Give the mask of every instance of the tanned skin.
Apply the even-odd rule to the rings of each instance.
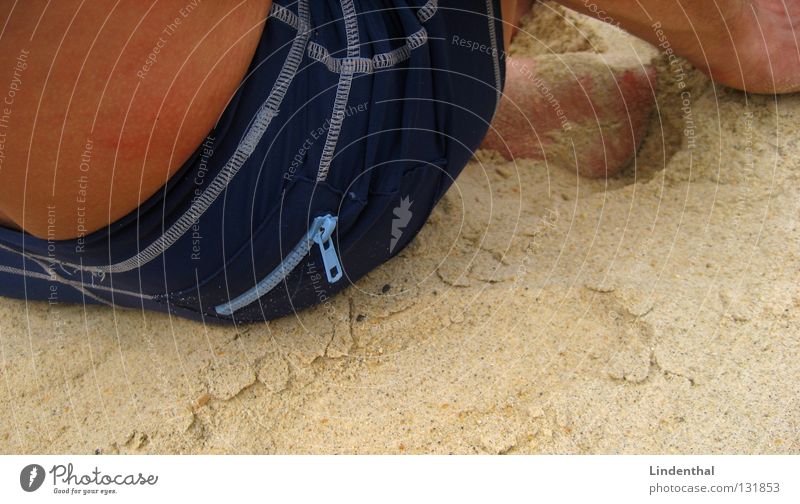
[[[0,217],[6,226],[23,229],[35,236],[50,239],[67,239],[92,232],[126,215],[161,188],[203,141],[243,79],[262,33],[271,0],[174,0],[28,1],[2,1],[3,30],[0,39],[0,95],[13,80],[17,90],[0,114],[5,123],[0,162]]]
[[[48,240],[73,238],[101,228],[132,211],[163,186],[205,138],[245,75],[263,30],[271,0],[95,0],[23,1],[0,0],[0,15],[5,20],[0,37],[0,82],[4,103],[0,109],[0,223]],[[659,35],[652,25],[656,22],[674,50],[721,84],[760,93],[800,91],[799,0],[559,0],[563,5],[596,17],[598,11],[635,35],[657,44]],[[505,42],[508,46],[521,16],[530,10],[533,0],[502,0]]]

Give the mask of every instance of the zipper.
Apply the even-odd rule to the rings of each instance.
[[[240,309],[251,304],[268,293],[284,280],[303,260],[311,251],[315,243],[318,246],[328,282],[332,284],[341,279],[343,275],[341,264],[332,239],[332,235],[339,219],[335,216],[328,214],[316,217],[306,234],[278,266],[252,288],[228,302],[215,307],[216,314],[229,316]]]

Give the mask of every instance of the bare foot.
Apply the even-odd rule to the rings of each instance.
[[[574,53],[556,57],[550,56],[506,58],[506,89],[491,129],[481,147],[495,150],[508,159],[533,158],[576,171],[581,175],[594,178],[613,176],[629,164],[644,137],[646,126],[654,104],[654,70],[614,61],[614,56],[583,53]],[[517,30],[522,16],[531,10],[534,0],[502,0],[506,48]]]
[[[481,147],[496,150],[507,159],[524,158],[539,159],[575,171],[583,176],[594,178],[613,176],[630,163],[645,135],[648,119],[654,107],[655,73],[653,69],[613,61],[613,57],[587,53],[571,53],[559,57],[509,58],[506,65],[507,73],[505,93],[490,131]]]
[[[800,0],[752,0],[745,3],[740,15],[733,19],[731,36],[738,52],[738,61],[729,54],[720,54],[709,66],[709,74],[717,81],[723,84],[756,93],[783,93],[800,91]]]

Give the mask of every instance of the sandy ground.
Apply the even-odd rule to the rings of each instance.
[[[613,52],[659,65],[658,109],[635,165],[610,182],[578,179],[570,167],[529,161],[507,163],[492,153],[481,151],[443,200],[418,238],[402,254],[325,306],[292,317],[235,331],[156,315],[91,307],[49,309],[41,304],[0,300],[0,453],[796,453],[800,452],[800,282],[800,231],[797,220],[800,173],[800,96],[752,96],[716,87],[685,65],[687,89],[678,90],[675,70],[652,48],[597,23],[538,7],[541,20],[527,26],[540,39],[517,42],[517,53]],[[680,91],[689,91],[689,109],[682,110]]]

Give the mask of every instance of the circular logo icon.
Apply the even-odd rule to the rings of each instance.
[[[45,478],[45,470],[41,465],[35,464],[30,464],[23,468],[20,474],[20,484],[23,490],[27,492],[33,492],[40,488]]]

